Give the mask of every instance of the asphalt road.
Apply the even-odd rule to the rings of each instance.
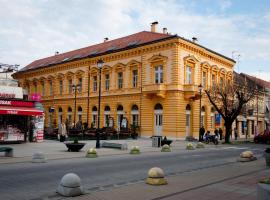
[[[26,200],[33,199],[40,199],[56,195],[55,191],[62,177],[67,173],[72,172],[78,174],[81,178],[86,192],[97,189],[101,187],[106,188],[113,187],[113,185],[122,185],[131,182],[142,181],[147,177],[147,173],[150,168],[155,166],[160,167],[164,170],[167,175],[201,169],[204,168],[228,164],[236,161],[236,159],[243,150],[238,148],[231,148],[223,149],[217,148],[217,149],[164,153],[149,153],[138,155],[105,156],[94,159],[79,158],[73,159],[51,160],[46,163],[39,163],[41,164],[30,163],[4,164],[0,166],[0,198],[5,200],[14,199]],[[262,149],[255,149],[256,155],[261,157]]]

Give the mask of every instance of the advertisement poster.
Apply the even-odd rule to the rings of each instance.
[[[36,116],[35,119],[34,137],[35,139],[36,137],[36,141],[39,142],[43,142],[44,136],[44,116],[42,115],[40,116]]]
[[[221,115],[219,114],[215,114],[215,126],[218,127],[221,125]]]

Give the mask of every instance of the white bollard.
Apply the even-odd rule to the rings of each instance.
[[[32,156],[32,162],[35,163],[45,163],[46,161],[44,153],[40,152],[36,152],[38,153],[34,153]]]
[[[83,194],[83,188],[81,185],[81,180],[79,176],[73,173],[69,173],[65,175],[64,175],[61,180],[60,184],[58,185],[57,192],[61,195],[67,197],[79,196],[79,195]]]

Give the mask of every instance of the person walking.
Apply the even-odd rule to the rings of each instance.
[[[221,141],[223,138],[223,132],[221,128],[220,127],[218,131],[220,138]]]
[[[60,142],[64,142],[66,138],[67,134],[67,131],[66,126],[64,122],[63,121],[59,127],[59,131],[58,132],[60,136]]]
[[[237,140],[238,135],[236,126],[234,129],[234,132],[235,140]]]
[[[203,137],[205,133],[205,130],[203,126],[202,126],[199,131],[199,140],[200,142],[203,141]]]

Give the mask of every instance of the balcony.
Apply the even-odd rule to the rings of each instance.
[[[156,96],[157,97],[165,98],[166,92],[166,85],[164,84],[152,84],[150,85],[145,85],[142,89],[143,93],[145,93],[148,97],[152,98]]]
[[[185,84],[187,85],[183,85],[184,97],[186,100],[190,100],[191,99],[196,100],[200,98],[199,94],[199,90],[197,85],[191,84]]]

